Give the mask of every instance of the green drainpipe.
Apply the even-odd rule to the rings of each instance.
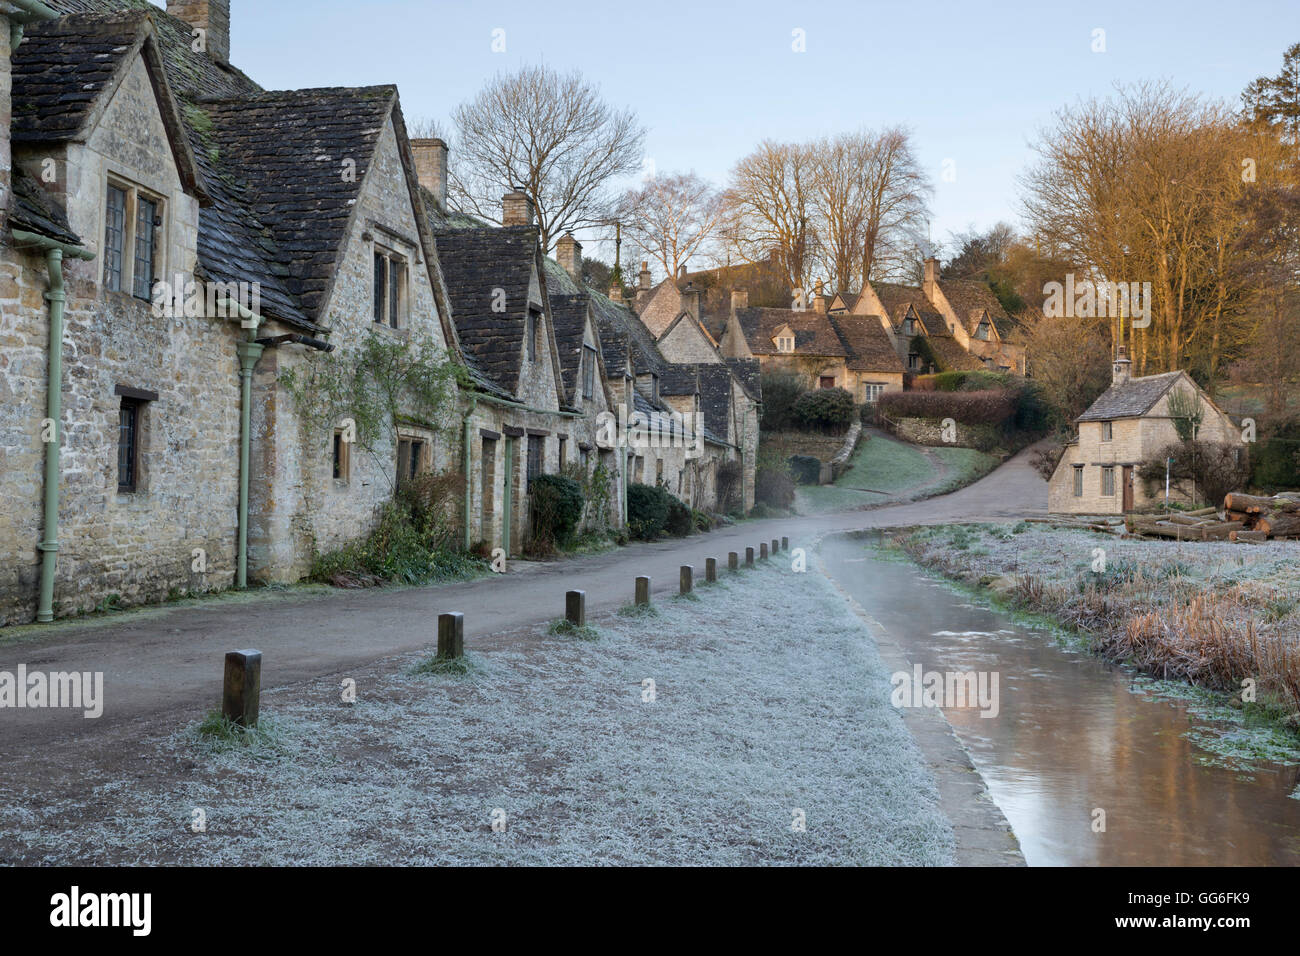
[[[464,483],[464,505],[463,509],[464,529],[464,546],[467,552],[472,546],[471,535],[471,508],[472,492],[471,469],[471,430],[470,419],[476,409],[478,400],[474,395],[469,407],[462,417],[463,457]],[[488,494],[489,490],[484,488],[484,494]]]
[[[38,547],[42,554],[37,620],[42,623],[53,621],[53,596],[58,546],[60,459],[62,435],[61,420],[62,344],[66,298],[62,263],[64,256],[86,260],[94,259],[94,254],[77,246],[63,243],[19,229],[13,229],[13,236],[17,244],[34,246],[45,252],[49,279],[49,289],[44,296],[49,305],[47,419],[53,423],[52,440],[45,443],[43,503],[43,535]]]
[[[250,339],[237,343],[237,351],[240,362],[241,396],[241,414],[238,521],[237,566],[236,586],[241,589],[247,587],[247,570],[248,510],[251,436],[252,376],[257,362],[264,350],[264,346],[251,339],[257,333],[255,328],[250,331]]]

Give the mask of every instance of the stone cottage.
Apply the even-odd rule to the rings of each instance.
[[[1066,448],[1049,484],[1049,511],[1056,513],[1097,514],[1123,514],[1164,499],[1164,487],[1147,489],[1136,477],[1138,467],[1160,455],[1166,447],[1180,440],[1170,405],[1171,397],[1180,392],[1191,402],[1198,402],[1202,419],[1196,430],[1196,440],[1219,443],[1240,442],[1240,430],[1183,370],[1134,378],[1130,377],[1131,364],[1122,345],[1113,366],[1113,384],[1077,419],[1078,435]],[[1172,491],[1170,500],[1184,502],[1188,496]]]

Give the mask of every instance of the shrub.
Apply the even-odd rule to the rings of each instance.
[[[918,377],[914,382],[913,387],[918,390],[951,392],[978,391],[1013,387],[1012,375],[985,370],[959,370]]]
[[[1254,485],[1271,491],[1300,488],[1300,419],[1292,419],[1273,428],[1267,438],[1252,451],[1254,469],[1252,479]]]
[[[893,418],[917,418],[936,419],[951,418],[962,424],[1005,424],[1016,414],[1015,392],[1004,389],[964,392],[919,391],[887,392],[879,397],[877,404],[884,413]]]
[[[787,472],[783,469],[770,466],[761,466],[756,470],[755,485],[756,504],[760,503],[773,508],[788,509],[794,502],[794,483]]]
[[[665,530],[669,535],[676,537],[684,537],[692,533],[694,529],[694,522],[691,509],[678,499],[665,492],[668,496],[668,503]]]
[[[795,402],[808,391],[802,377],[791,372],[772,372],[761,375],[761,386],[763,401],[760,428],[764,431],[783,431],[795,429],[797,423],[794,411]]]
[[[814,389],[800,395],[794,404],[793,412],[796,422],[802,427],[808,430],[818,430],[831,433],[842,431],[848,427],[852,421],[855,413],[855,405],[851,394],[843,388]]]
[[[1058,443],[1051,443],[1037,449],[1030,455],[1030,464],[1036,472],[1046,480],[1050,481],[1056,470],[1065,451],[1065,446]]]
[[[1170,458],[1169,473],[1172,487],[1190,496],[1195,491],[1195,498],[1220,506],[1225,494],[1245,488],[1250,472],[1248,457],[1239,443],[1190,442],[1176,442],[1166,446],[1157,456],[1139,466],[1138,477],[1145,483],[1150,491],[1163,487],[1166,473],[1166,460]]]
[[[789,458],[790,471],[793,478],[798,484],[818,484],[820,480],[821,462],[817,457],[805,455],[794,455]]]
[[[580,484],[570,477],[553,474],[543,474],[534,478],[530,487],[532,503],[532,549],[539,553],[549,553],[569,543],[583,515],[584,498]]]
[[[663,533],[668,517],[669,502],[671,495],[661,487],[634,483],[628,486],[627,494],[628,528],[629,533],[633,538],[641,540],[653,540]]]

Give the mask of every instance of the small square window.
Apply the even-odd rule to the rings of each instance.
[[[398,442],[397,473],[397,484],[402,485],[416,478],[425,468],[425,453],[426,445],[423,440],[412,438],[400,438]]]

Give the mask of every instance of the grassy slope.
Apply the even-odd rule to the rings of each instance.
[[[796,507],[801,513],[814,514],[910,500],[955,490],[988,473],[999,463],[996,457],[972,449],[958,448],[923,448],[880,434],[875,434],[860,444],[850,462],[850,467],[832,486],[800,487],[796,494]],[[873,489],[887,494],[876,494],[859,489]]]

